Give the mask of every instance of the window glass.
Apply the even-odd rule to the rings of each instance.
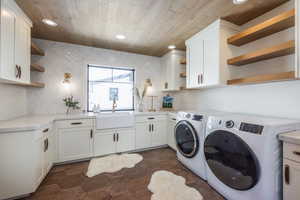
[[[100,105],[100,109],[104,111],[111,111],[112,109],[113,101],[115,100],[117,104],[116,110],[134,110],[134,70],[130,69],[109,68],[105,67],[91,66],[89,64],[88,69],[88,111],[92,111],[94,105]]]

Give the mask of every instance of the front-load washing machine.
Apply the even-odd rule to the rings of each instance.
[[[249,116],[248,115],[231,115],[219,117],[209,117],[207,122],[206,135],[204,146],[204,152],[207,169],[207,182],[228,200],[282,200],[282,150],[281,145],[278,139],[278,134],[296,130],[300,123],[296,120],[277,119],[258,116]]]
[[[206,166],[205,164],[203,148],[205,136],[205,127],[206,129],[207,116],[212,113],[216,115],[221,115],[221,112],[213,111],[199,111],[197,112],[178,112],[176,119],[177,123],[176,122],[175,132],[174,134],[177,147],[177,157],[180,162],[192,171],[206,181]]]

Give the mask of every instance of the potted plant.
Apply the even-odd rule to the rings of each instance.
[[[69,96],[71,97],[64,98],[63,100],[65,104],[65,105],[67,108],[66,114],[69,114],[71,109],[76,110],[80,109],[79,103],[80,105],[79,101],[74,100],[73,96]]]

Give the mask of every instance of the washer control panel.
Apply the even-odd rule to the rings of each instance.
[[[230,120],[228,122],[227,120],[225,124],[226,128],[233,128],[235,124],[234,121]]]
[[[246,123],[242,122],[240,126],[240,131],[248,132],[250,133],[257,134],[261,135],[264,128],[264,126],[253,124]]]

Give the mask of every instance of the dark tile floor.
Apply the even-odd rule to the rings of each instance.
[[[186,169],[177,161],[175,152],[168,148],[148,151],[141,153],[145,159],[133,168],[127,169],[127,168],[115,173],[110,174],[106,173],[91,178],[85,177],[89,162],[84,162],[54,167],[36,192],[31,196],[25,199],[30,200],[110,200],[151,200],[151,193],[147,189],[152,173],[158,170],[167,170],[186,178],[188,185],[197,189],[203,196],[205,200],[224,200],[221,196],[212,189],[208,184]]]

